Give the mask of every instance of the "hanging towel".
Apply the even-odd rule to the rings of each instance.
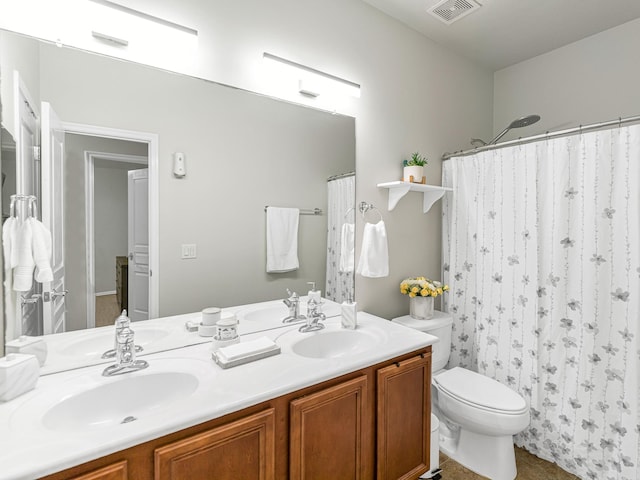
[[[266,271],[269,273],[278,273],[292,271],[299,268],[298,254],[298,235],[299,209],[292,208],[267,207],[266,230],[266,240],[267,260]]]
[[[354,271],[355,255],[355,225],[352,223],[343,223],[341,231],[340,256],[339,263],[339,272],[346,273],[350,273]]]
[[[50,231],[46,228],[42,222],[32,217],[26,220],[31,223],[32,231],[32,244],[33,258],[35,265],[35,280],[39,282],[49,282],[53,281],[53,274],[51,265],[52,245],[52,240]]]
[[[29,291],[32,287],[33,274],[35,263],[33,258],[32,249],[33,234],[31,221],[24,221],[17,227],[16,244],[11,246],[12,250],[16,248],[17,262],[13,270],[13,290],[18,292]]]
[[[15,333],[16,329],[15,324],[16,296],[13,289],[13,276],[12,271],[14,266],[13,262],[17,262],[17,255],[14,254],[17,237],[17,233],[18,223],[16,217],[9,217],[3,224],[2,236],[4,260],[4,295],[5,319],[6,323],[5,328],[5,341],[13,340],[16,336]]]
[[[385,226],[382,220],[375,224],[366,223],[364,228],[361,252],[356,273],[360,274],[364,277],[376,278],[385,277],[389,275],[388,256],[388,246]]]

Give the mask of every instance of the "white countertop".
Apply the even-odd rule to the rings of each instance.
[[[359,329],[384,332],[384,340],[376,346],[358,354],[326,359],[316,359],[295,355],[283,342],[294,335],[300,325],[289,326],[241,336],[243,342],[265,336],[283,345],[281,354],[229,369],[223,370],[212,361],[210,342],[144,356],[151,366],[145,370],[108,378],[101,376],[105,365],[92,366],[41,377],[34,390],[0,406],[0,480],[31,479],[53,473],[207,421],[227,414],[395,357],[430,345],[437,341],[435,337],[359,311],[358,315]],[[54,431],[43,425],[41,419],[54,398],[62,399],[81,391],[121,379],[153,374],[162,371],[185,371],[197,373],[200,383],[196,391],[130,423],[65,431]],[[327,330],[339,328],[340,317],[326,320]]]

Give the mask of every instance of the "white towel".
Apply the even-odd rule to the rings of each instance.
[[[352,223],[343,223],[341,231],[341,242],[340,249],[339,272],[346,273],[350,273],[354,271],[355,257],[355,225]]]
[[[267,260],[266,271],[269,273],[276,273],[292,271],[299,268],[299,264],[297,252],[298,248],[298,235],[299,209],[295,208],[289,208],[267,207],[266,230],[266,242]]]
[[[267,337],[261,337],[255,340],[242,342],[232,345],[220,348],[217,352],[218,358],[227,363],[230,362],[254,355],[265,353],[278,348],[276,344],[272,340]]]
[[[49,282],[53,281],[53,274],[51,265],[52,243],[51,233],[41,222],[34,218],[30,218],[26,220],[31,223],[32,229],[32,244],[33,258],[35,265],[35,280],[39,282]]]
[[[14,247],[17,240],[17,229],[18,225],[16,217],[10,217],[4,222],[2,234],[4,261],[4,270],[5,278],[4,282],[5,316],[6,321],[5,332],[5,341],[13,340],[16,336],[15,316],[16,302],[16,296],[13,289],[13,277],[12,270],[14,266],[13,261],[17,262],[17,255],[13,255],[15,251]]]
[[[15,247],[17,255],[17,264],[13,270],[13,290],[21,292],[28,291],[32,288],[33,272],[35,264],[32,252],[32,242],[33,238],[32,225],[29,221],[24,221],[18,226],[15,245],[12,245],[12,251]]]
[[[362,245],[360,256],[357,269],[357,273],[365,277],[376,278],[385,277],[389,275],[388,247],[386,231],[384,223],[381,219],[377,224],[366,223],[364,227]]]

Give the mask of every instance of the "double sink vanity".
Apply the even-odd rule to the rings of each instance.
[[[185,322],[199,319],[199,313],[131,323],[149,368],[111,377],[102,376],[106,360],[99,361],[100,354],[113,346],[113,327],[55,335],[47,340],[49,355],[42,371],[62,370],[41,377],[35,389],[0,406],[0,480],[36,478],[98,480],[135,479],[257,479],[316,478],[382,479],[415,478],[429,469],[431,345],[436,338],[360,311],[357,330],[342,329],[339,304],[324,301],[325,329],[307,333],[299,332],[300,323],[281,323],[286,309],[281,300],[225,309],[237,315],[241,343],[266,337],[281,348],[280,354],[224,370],[212,361],[211,341],[185,329]],[[84,358],[84,365],[73,368],[73,359]]]

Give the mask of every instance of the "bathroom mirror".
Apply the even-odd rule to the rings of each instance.
[[[44,42],[0,30],[0,79],[5,135],[14,136],[14,69],[20,72],[21,83],[28,89],[37,114],[42,116],[41,102],[48,102],[65,126],[64,227],[66,310],[65,331],[82,330],[100,323],[94,298],[113,296],[106,323],[111,325],[121,305],[128,247],[108,248],[126,243],[126,172],[148,168],[150,145],[143,139],[155,136],[157,152],[156,175],[157,205],[148,205],[149,212],[157,211],[158,237],[154,239],[159,259],[157,270],[150,272],[158,286],[157,318],[195,312],[209,306],[229,307],[287,297],[286,288],[305,294],[313,280],[325,294],[328,271],[335,272],[326,234],[354,216],[341,215],[338,225],[327,225],[330,207],[327,190],[329,177],[355,171],[355,120],[207,81],[125,61]],[[310,212],[320,208],[321,214],[300,214],[298,243],[299,269],[285,273],[266,273],[265,206],[295,207]],[[3,216],[8,213],[8,197],[15,191],[15,163],[3,161]],[[23,334],[43,334],[42,321],[23,325]],[[113,131],[142,133],[142,140],[114,138]],[[184,157],[184,176],[174,174],[176,154]],[[93,189],[94,208],[89,211],[85,200]],[[40,184],[40,171],[31,176],[35,186]],[[348,286],[353,291],[352,274]],[[110,132],[101,138],[100,131]]]

